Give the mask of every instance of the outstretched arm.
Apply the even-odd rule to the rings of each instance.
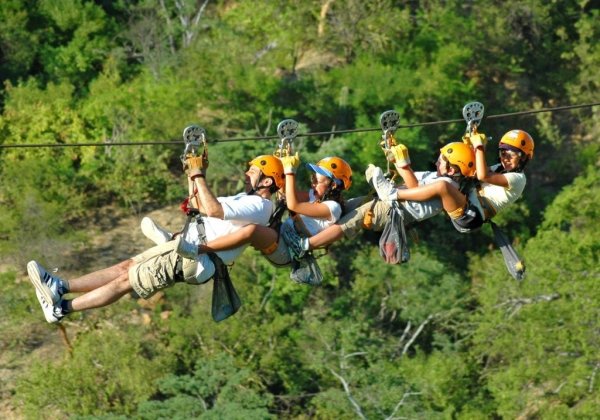
[[[194,188],[197,192],[193,201],[198,204],[198,209],[209,217],[213,217],[223,219],[224,215],[224,211],[221,204],[210,190],[206,182],[205,176],[208,165],[208,160],[205,155],[198,157],[191,157],[186,160],[189,170],[189,178],[192,184],[190,188],[192,191],[192,195]]]
[[[466,201],[466,197],[455,187],[449,183],[442,180],[440,180],[433,183],[409,189],[399,189],[397,192],[397,196],[398,200],[415,201],[427,201],[432,199],[439,198],[442,202],[443,207],[446,212],[452,212],[457,209],[465,207]]]
[[[414,188],[418,186],[418,181],[410,165],[411,164],[408,149],[404,144],[397,144],[388,149],[384,149],[384,152],[388,161],[393,163],[398,173],[403,180],[407,188]]]
[[[396,166],[396,168],[399,176],[403,179],[404,183],[407,188],[414,188],[418,187],[418,181],[410,165],[402,168]]]
[[[332,216],[330,208],[325,204],[321,203],[302,201],[299,200],[295,188],[295,174],[286,174],[286,203],[289,210],[302,215],[323,219],[331,219]]]
[[[487,142],[487,138],[485,134],[481,133],[474,133],[467,136],[475,151],[476,175],[479,181],[485,182],[491,184],[506,187],[508,186],[508,179],[502,174],[491,172],[488,167],[485,156],[485,146]]]
[[[293,156],[286,156],[281,158],[284,170],[286,181],[285,191],[286,197],[286,203],[288,210],[303,215],[323,219],[331,219],[332,216],[330,208],[326,205],[322,203],[308,203],[308,194],[304,193],[299,193],[296,191],[295,178],[296,169],[299,164],[299,158],[297,154]],[[304,194],[305,197],[299,198],[299,194]]]
[[[476,159],[476,172],[478,180],[491,184],[506,187],[508,186],[508,181],[505,175],[499,173],[495,173],[489,170],[486,161],[484,147],[482,146],[478,146],[475,151]]]
[[[249,224],[234,232],[212,240],[205,244],[199,246],[199,252],[214,252],[227,250],[236,248],[249,243],[256,249],[261,250],[266,248],[278,240],[278,233],[274,230],[268,227],[254,224]]]

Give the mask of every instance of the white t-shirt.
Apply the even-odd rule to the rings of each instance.
[[[526,177],[524,173],[516,172],[510,172],[502,174],[506,177],[509,186],[505,187],[482,182],[480,195],[486,197],[497,213],[516,201],[523,193],[526,183]],[[478,208],[481,214],[484,214],[483,210],[477,197],[477,193],[476,189],[472,189],[469,193],[469,201]]]
[[[330,217],[326,219],[316,218],[298,214],[311,237],[324,229],[336,223],[341,216],[342,210],[341,206],[338,202],[331,200],[321,202],[329,208],[330,212]],[[316,200],[312,188],[309,192],[309,202],[313,204]],[[291,222],[288,218],[285,223]]]
[[[232,233],[249,224],[267,225],[273,210],[273,202],[257,195],[248,195],[244,192],[234,196],[222,197],[216,197],[223,207],[224,219],[204,216],[203,219],[207,241]],[[199,254],[198,259],[198,265],[196,277],[199,283],[203,283],[212,277],[214,273],[214,265],[206,254]],[[225,264],[231,264],[246,248],[247,244],[230,250],[216,252]],[[191,222],[185,235],[185,240],[191,243],[200,244],[196,222]]]

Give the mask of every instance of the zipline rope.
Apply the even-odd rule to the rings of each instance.
[[[123,142],[112,142],[108,140],[101,143],[74,143],[68,144],[56,143],[50,144],[46,143],[38,144],[0,144],[0,148],[46,148],[104,146],[130,146],[153,145],[174,145],[181,146],[181,140],[157,141]],[[483,117],[483,120],[490,119],[499,119],[517,116],[576,109],[581,108],[589,108],[600,105],[600,101],[586,104],[573,105],[525,111],[492,115]],[[331,136],[332,135],[364,132],[381,131],[380,127],[376,128],[361,128],[342,130],[336,130],[321,132],[317,132],[298,134],[297,137]],[[209,144],[242,141],[250,141],[279,139],[279,135],[261,136],[215,139],[208,141]],[[453,119],[451,120],[445,120],[408,124],[399,124],[398,129],[447,124],[458,123],[464,122],[464,119]]]

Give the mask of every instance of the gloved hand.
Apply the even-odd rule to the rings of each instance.
[[[281,157],[280,159],[282,163],[284,171],[284,174],[295,174],[298,167],[300,163],[300,159],[298,153],[294,155]]]
[[[473,149],[478,149],[476,148],[481,147],[485,149],[485,147],[487,143],[487,137],[485,134],[481,133],[473,133],[471,134],[466,134],[463,138],[463,142],[473,147]]]
[[[204,177],[209,163],[207,154],[204,154],[200,156],[188,156],[185,161],[185,165],[187,168],[188,177],[193,180],[198,177]]]
[[[398,144],[385,151],[386,159],[391,162],[394,163],[397,168],[403,168],[410,165],[411,161],[410,160],[408,149],[404,144]]]
[[[487,137],[485,134],[481,133],[475,133],[470,136],[470,141],[474,149],[476,149],[481,146],[484,150],[487,143]]]

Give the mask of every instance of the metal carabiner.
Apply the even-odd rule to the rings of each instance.
[[[295,120],[291,119],[285,119],[280,122],[277,127],[277,132],[281,140],[280,141],[278,148],[274,154],[279,157],[288,156],[292,154],[292,144],[294,140],[298,133],[298,124]]]

